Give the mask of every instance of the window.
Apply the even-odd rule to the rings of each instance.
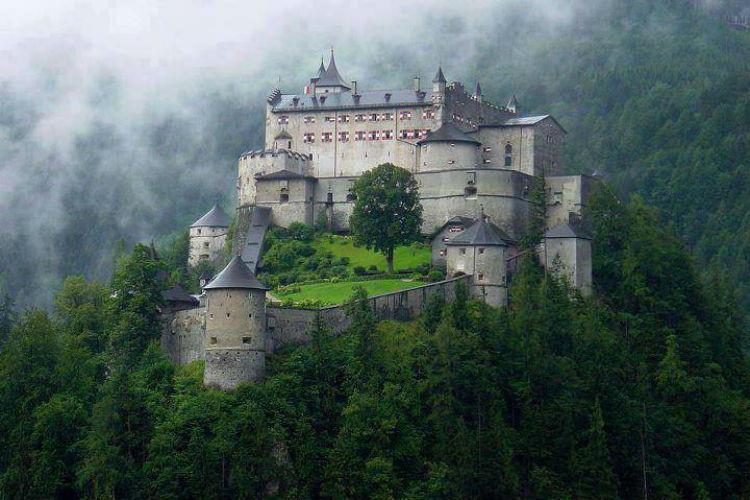
[[[383,113],[381,116],[381,121],[392,121],[393,119],[393,113]]]
[[[426,138],[428,131],[429,130],[423,129],[419,130],[416,130],[414,131],[416,136],[416,138],[421,139]]]
[[[505,161],[504,165],[507,167],[513,166],[512,165],[512,156],[508,155],[505,156]]]
[[[454,164],[455,164],[455,160],[448,160],[448,162],[447,163],[451,165]]]
[[[328,204],[332,204],[333,202],[333,194],[332,192],[328,192],[326,201]]]
[[[334,116],[326,116],[325,118],[325,122],[334,122],[335,120]]]
[[[341,123],[348,123],[350,118],[349,115],[339,115],[338,117],[338,121]]]
[[[328,143],[332,142],[333,138],[333,133],[331,132],[323,132],[321,141],[324,143]]]
[[[510,144],[506,144],[505,149],[505,154],[508,155],[512,154],[512,145]]]
[[[208,242],[204,242],[203,244],[204,248],[208,248],[209,247],[209,243]]]
[[[356,122],[362,122],[366,121],[366,115],[362,114],[357,114],[359,115],[355,115],[355,119],[353,120]]]
[[[378,121],[378,114],[376,113],[374,113],[369,115],[369,121]]]
[[[465,189],[465,198],[470,199],[476,199],[477,195],[477,191],[476,187],[472,186],[467,186]]]
[[[483,152],[487,153],[492,151],[492,148],[488,146],[484,146],[486,147],[483,147]]]
[[[488,164],[491,163],[491,159],[484,159],[483,162],[484,164]]]
[[[377,140],[378,138],[379,132],[377,131],[371,131],[367,132],[367,139],[370,140]]]
[[[460,254],[463,255],[467,254],[466,253],[466,248],[461,248],[460,250]]]
[[[287,115],[283,115],[278,117],[278,124],[288,124],[289,122],[289,118]]]
[[[435,118],[435,111],[431,109],[427,109],[429,110],[424,110],[422,114],[422,118],[427,119],[431,119]]]
[[[365,140],[365,131],[357,131],[354,133],[355,141],[360,141]]]
[[[507,167],[512,166],[512,151],[513,149],[511,144],[506,144],[504,149],[505,153],[505,166]]]
[[[479,248],[478,251],[479,254],[484,254],[485,249],[483,248]]]
[[[483,281],[484,277],[482,273],[479,273],[477,276],[477,277],[479,281]]]
[[[338,140],[341,142],[348,142],[349,140],[349,132],[347,131],[341,131],[343,132],[338,132]]]
[[[401,130],[398,135],[399,137],[399,139],[406,139],[407,137],[407,130]]]
[[[289,202],[289,194],[287,193],[281,192],[280,195],[279,199],[280,203],[285,203]]]
[[[201,229],[199,229],[201,228],[197,229],[197,234],[200,235],[201,233]]]
[[[349,202],[354,202],[356,199],[356,195],[354,194],[355,193],[349,192],[346,197],[346,201]]]
[[[213,345],[217,344],[217,337],[211,337],[210,340],[210,344]]]
[[[242,339],[242,343],[245,344],[250,344],[251,342],[251,337],[247,336],[243,336]]]
[[[468,172],[467,175],[467,184],[468,184],[472,185],[476,183],[476,172]]]
[[[411,111],[401,111],[399,115],[399,118],[402,120],[407,120],[411,119],[412,115]]]
[[[313,133],[304,133],[303,136],[303,143],[314,143],[315,141],[315,134]]]
[[[304,121],[305,124],[313,124],[317,121],[316,120],[314,116],[305,116],[303,121]]]
[[[563,200],[563,193],[561,192],[554,192],[553,197],[553,204],[562,204]]]
[[[383,130],[380,135],[381,140],[392,140],[394,135],[394,134],[393,130]]]

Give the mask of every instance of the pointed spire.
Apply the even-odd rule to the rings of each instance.
[[[328,66],[320,77],[317,83],[317,87],[342,87],[348,90],[350,89],[341,76],[336,66],[333,49],[331,49],[331,55]]]
[[[326,69],[324,65],[323,58],[323,56],[321,56],[321,58],[320,65],[318,69],[317,78],[320,78],[325,73]]]
[[[446,80],[442,70],[442,66],[439,66],[437,73],[434,79],[433,78],[433,83],[446,83]]]
[[[480,95],[481,97],[482,93],[481,87],[479,81],[477,81],[476,86],[475,92],[475,96],[479,97]]]

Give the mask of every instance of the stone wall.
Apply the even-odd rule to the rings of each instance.
[[[196,308],[177,312],[167,315],[164,319],[164,325],[161,336],[161,347],[174,364],[185,364],[192,361],[205,359],[204,339],[205,323],[205,308]]]
[[[569,222],[569,213],[581,214],[583,209],[586,205],[596,181],[595,178],[584,175],[572,175],[570,176],[551,176],[545,178],[547,202],[547,227],[552,228],[559,224]]]
[[[189,250],[188,265],[193,266],[197,265],[202,260],[216,261],[220,256],[225,243],[228,228],[222,227],[191,227],[189,230]]]
[[[514,117],[515,113],[510,112],[503,106],[497,105],[487,100],[468,93],[464,87],[460,82],[453,82],[446,90],[445,102],[446,108],[447,118],[459,123],[474,126],[486,123],[496,123]]]
[[[304,344],[310,341],[309,334],[314,328],[317,320],[334,335],[344,331],[350,324],[342,305],[319,309],[295,309],[278,306],[267,306],[269,336],[271,343],[270,350],[277,349],[286,345]],[[412,289],[371,297],[368,300],[378,320],[396,320],[403,321],[415,318],[421,313],[431,297],[436,294],[441,295],[449,302],[453,300],[456,284],[461,281],[467,282],[471,279],[467,275],[435,283],[428,284]]]

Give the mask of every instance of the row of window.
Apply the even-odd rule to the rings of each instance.
[[[380,113],[360,114],[354,115],[353,122],[359,122],[393,121],[394,117],[394,113],[388,112]],[[350,123],[350,115],[339,115],[337,116],[329,115],[324,117],[324,121],[331,123],[337,121],[340,123]],[[412,119],[412,111],[399,111],[399,120],[408,120]],[[422,111],[422,119],[433,119],[435,116],[435,111],[431,109]],[[289,123],[289,115],[280,115],[277,120],[278,124],[284,125]],[[316,116],[304,116],[303,123],[308,124],[312,124],[316,123]]]
[[[395,135],[393,130],[377,130],[375,131],[354,131],[353,136],[355,141],[359,141],[390,140],[394,139]],[[401,130],[398,135],[400,139],[421,139],[427,137],[428,129],[415,129],[413,130]],[[337,142],[348,142],[350,139],[350,131],[342,131],[337,134]],[[321,135],[321,142],[325,143],[329,143],[333,142],[334,132],[323,132]],[[303,133],[303,142],[309,144],[315,142],[315,133]]]

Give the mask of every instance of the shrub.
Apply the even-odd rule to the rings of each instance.
[[[298,241],[309,242],[313,240],[315,233],[314,228],[307,225],[303,223],[297,222],[293,222],[289,227],[287,231],[290,238]]]
[[[425,263],[421,264],[416,267],[416,271],[420,273],[422,275],[427,275],[430,271],[431,267],[429,263]]]
[[[353,270],[354,274],[357,276],[361,276],[365,275],[367,271],[366,270],[363,266],[355,266]]]
[[[434,269],[429,272],[428,277],[429,282],[434,282],[441,281],[445,279],[445,275],[441,270],[437,269]]]
[[[374,265],[371,265],[367,268],[371,271],[378,272],[378,270],[377,266],[373,264]]]

